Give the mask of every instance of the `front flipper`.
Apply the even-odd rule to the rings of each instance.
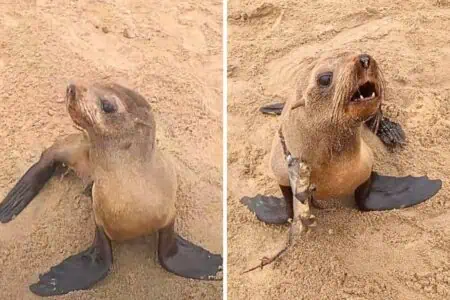
[[[283,224],[287,223],[289,219],[293,217],[293,206],[292,201],[293,197],[291,187],[287,186],[279,186],[283,194],[283,198],[279,198],[272,196],[265,196],[259,194],[252,198],[246,196],[241,199],[241,203],[247,206],[249,210],[256,214],[256,217],[261,221],[268,224]]]
[[[54,161],[49,159],[44,153],[38,163],[34,164],[21,178],[13,188],[7,195],[4,200],[0,205],[0,222],[5,223],[9,222],[25,208],[39,192],[55,172],[57,165]]]
[[[158,255],[161,266],[168,271],[182,277],[205,280],[212,280],[221,279],[218,273],[222,271],[223,260],[221,255],[213,254],[206,250],[188,241],[177,234],[174,230],[174,226],[172,223],[171,225],[159,231]]]
[[[262,114],[280,115],[281,115],[283,109],[285,104],[283,103],[273,103],[275,104],[271,104],[264,106],[260,107],[260,112],[264,113]]]
[[[372,171],[371,178],[355,190],[355,199],[358,206],[362,211],[378,211],[403,208],[412,206],[420,203],[434,196],[442,187],[442,180],[430,180],[427,176],[417,177],[410,176],[402,177],[382,176]]]
[[[35,294],[41,296],[50,296],[67,294],[72,291],[89,289],[96,283],[106,277],[112,264],[112,251],[110,241],[102,229],[97,227],[93,244],[87,249],[78,254],[69,257],[56,266],[52,267],[49,272],[39,276],[39,282],[30,286],[30,290]]]
[[[22,211],[29,204],[45,185],[47,181],[51,178],[58,166],[65,164],[72,166],[77,165],[86,167],[76,171],[81,174],[87,174],[89,143],[83,134],[73,134],[62,137],[56,140],[54,144],[43,152],[38,162],[33,165],[19,180],[13,188],[7,195],[0,205],[0,222],[5,223],[9,222]]]

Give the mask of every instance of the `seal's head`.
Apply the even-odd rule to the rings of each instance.
[[[66,102],[68,111],[74,123],[88,133],[91,138],[95,137],[107,139],[119,139],[124,141],[137,135],[150,138],[153,143],[155,136],[155,123],[151,108],[147,101],[140,95],[133,91],[117,84],[95,84],[88,87],[79,84],[71,83],[67,86],[66,93]]]
[[[367,54],[359,54],[345,52],[338,55],[331,55],[319,60],[314,64],[310,74],[308,85],[297,97],[296,103],[293,104],[292,110],[303,104],[308,111],[315,111],[314,115],[325,120],[330,120],[334,123],[357,126],[375,114],[381,104],[384,94],[384,83],[382,75],[377,63],[374,58]]]

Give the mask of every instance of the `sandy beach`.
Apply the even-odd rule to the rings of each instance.
[[[450,25],[450,5],[448,1],[283,1],[270,0],[244,1],[230,0],[228,16],[228,148],[228,260],[229,266],[228,299],[405,299],[450,299],[450,203],[449,198],[450,138],[450,53],[448,29]],[[279,118],[258,113],[259,106],[276,102],[283,102],[295,92],[294,84],[303,67],[324,50],[357,50],[369,53],[378,61],[387,80],[386,100],[383,106],[385,115],[402,124],[407,136],[407,145],[391,154],[380,143],[374,147],[377,171],[387,175],[425,175],[443,180],[443,187],[435,197],[415,207],[397,211],[360,213],[353,203],[329,203],[326,210],[315,210],[319,225],[277,262],[260,270],[241,275],[243,270],[258,263],[263,256],[271,254],[283,245],[289,227],[264,225],[239,202],[241,197],[261,194],[282,196],[275,181],[271,178],[268,163],[272,139],[279,125]]]
[[[0,1],[0,197],[2,199],[30,166],[39,159],[40,153],[53,142],[57,136],[76,132],[64,104],[65,89],[69,80],[82,80],[86,82],[114,81],[134,89],[143,95],[151,104],[157,120],[157,146],[171,155],[176,163],[179,179],[177,229],[183,236],[215,253],[222,253],[222,1],[113,1],[22,1]],[[52,179],[33,202],[12,222],[0,226],[0,299],[39,299],[28,290],[28,286],[37,281],[39,275],[65,258],[86,248],[92,242],[94,226],[90,199],[82,194],[84,186],[74,175]],[[113,243],[114,263],[110,275],[90,290],[75,292],[52,299],[222,299],[222,283],[190,280],[178,277],[163,270],[158,263],[155,255],[156,247],[154,236],[120,244]]]

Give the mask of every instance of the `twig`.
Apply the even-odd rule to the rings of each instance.
[[[288,239],[286,245],[280,250],[275,254],[269,257],[265,256],[262,258],[260,264],[259,264],[244,271],[240,274],[244,274],[255,270],[259,268],[261,269],[265,266],[270,264],[283,255],[288,249],[291,246],[293,238],[293,230],[294,224],[293,226],[292,222],[289,230]]]

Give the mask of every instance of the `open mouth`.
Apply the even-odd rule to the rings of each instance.
[[[351,102],[361,102],[368,101],[374,99],[377,95],[376,89],[375,88],[375,84],[372,82],[368,81],[362,85],[360,85],[356,91],[352,96],[351,98]]]

